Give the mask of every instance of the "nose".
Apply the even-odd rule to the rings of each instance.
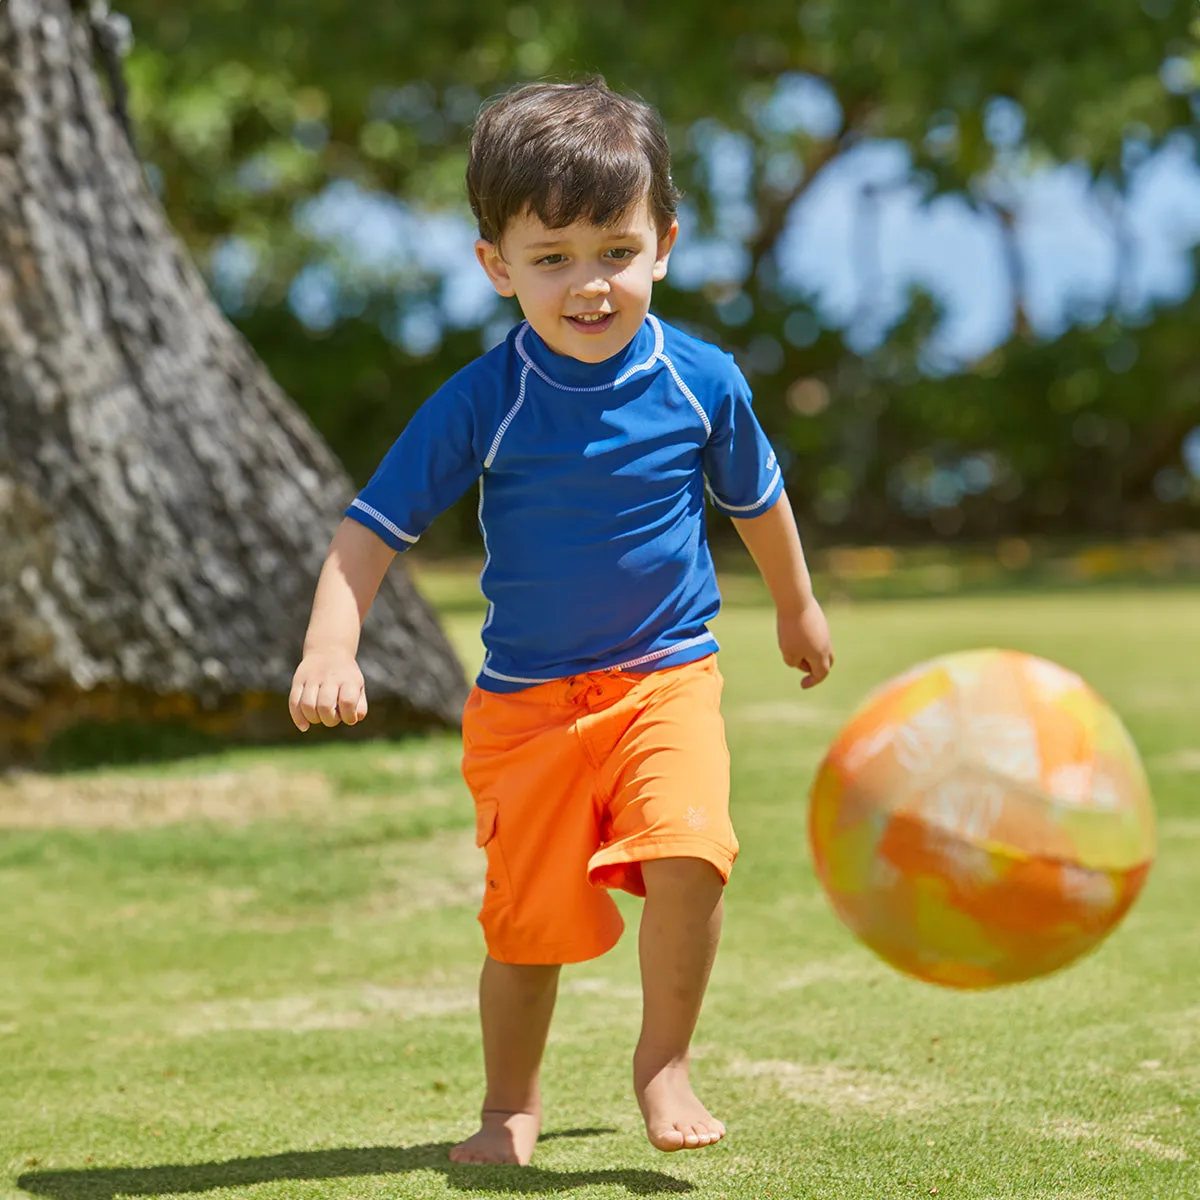
[[[601,275],[589,275],[577,279],[574,283],[572,289],[573,294],[585,298],[592,298],[608,294],[611,289],[607,280]]]

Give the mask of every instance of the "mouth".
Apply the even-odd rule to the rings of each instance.
[[[565,318],[576,329],[586,334],[593,334],[601,332],[608,328],[615,318],[616,314],[612,312],[601,313],[596,312],[582,314],[570,315]]]

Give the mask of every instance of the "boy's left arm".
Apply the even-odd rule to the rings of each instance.
[[[786,663],[805,672],[801,687],[810,688],[821,682],[829,673],[834,661],[828,624],[819,604],[813,594],[811,580],[790,502],[785,491],[773,506],[762,515],[746,519],[733,518],[733,523],[760,572],[774,601],[777,613],[777,632],[780,649]]]

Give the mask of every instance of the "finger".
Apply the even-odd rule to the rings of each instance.
[[[310,724],[320,723],[320,718],[317,708],[320,686],[319,681],[311,680],[304,685],[300,701],[300,711],[305,720]]]
[[[341,720],[338,709],[339,683],[326,683],[321,686],[317,703],[317,712],[321,723],[327,727],[336,726]]]
[[[301,681],[294,684],[288,699],[288,707],[291,718],[299,731],[304,732],[310,727],[309,723],[302,713],[300,705],[304,686]]]
[[[341,687],[338,700],[338,712],[342,722],[349,725],[354,725],[358,721],[357,710],[361,689],[355,689],[352,685],[346,684]]]
[[[368,706],[365,685],[359,695],[355,711],[356,719],[359,720],[365,719],[368,712]]]
[[[822,661],[818,663],[818,668],[811,671],[802,684],[803,687],[808,688],[814,687],[821,683],[829,674],[829,669],[825,662]]]

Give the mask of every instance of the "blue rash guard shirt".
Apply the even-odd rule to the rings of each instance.
[[[720,598],[705,530],[705,483],[717,510],[735,517],[755,517],[773,506],[783,491],[781,468],[752,410],[750,389],[730,355],[649,316],[624,351],[594,365],[555,353],[523,322],[500,345],[460,370],[422,405],[346,512],[399,552],[413,546],[433,519],[479,482],[479,517],[487,558],[479,585],[489,605],[481,633],[487,653],[476,683],[485,690],[505,693],[592,670],[655,670],[702,658],[718,648],[706,624],[718,613]]]

